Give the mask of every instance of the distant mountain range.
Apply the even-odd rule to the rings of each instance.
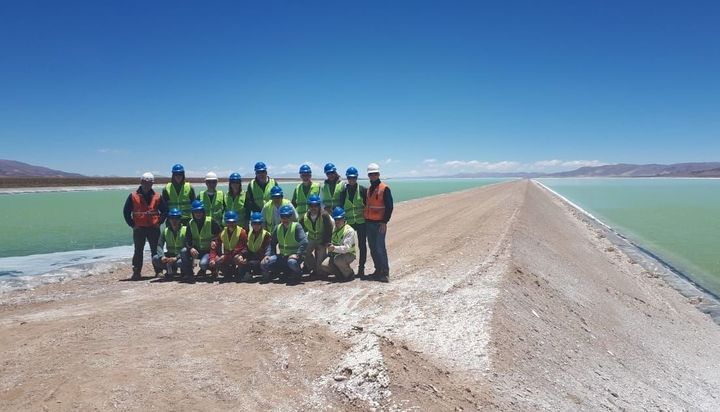
[[[11,160],[0,159],[0,177],[83,177],[83,175],[79,174],[50,169],[45,167],[31,165],[29,164],[17,161]]]
[[[504,173],[490,172],[464,173],[440,177],[449,178],[523,178],[556,177],[720,177],[720,162],[705,162],[703,163],[680,163],[668,165],[656,164],[647,164],[643,165],[633,164],[619,164],[590,167],[582,167],[571,171],[552,173],[520,172],[508,172]]]

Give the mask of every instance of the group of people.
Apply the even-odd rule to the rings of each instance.
[[[349,281],[357,276],[383,282],[389,282],[389,265],[385,241],[387,226],[393,212],[393,198],[389,187],[380,180],[380,168],[375,162],[368,165],[367,174],[371,184],[367,188],[358,184],[359,171],[351,166],[345,172],[346,180],[342,180],[334,164],[328,163],[324,168],[326,178],[322,185],[313,181],[311,166],[303,164],[299,169],[301,181],[295,188],[290,199],[286,198],[282,189],[273,178],[268,177],[267,168],[263,161],[254,165],[255,176],[243,191],[241,174],[233,172],[229,177],[227,194],[218,188],[218,176],[210,171],[205,178],[206,189],[197,194],[185,177],[184,167],[179,164],[173,166],[171,180],[159,195],[153,190],[154,176],[148,172],[142,174],[140,187],[129,195],[124,206],[124,218],[133,231],[134,250],[132,280],[140,280],[145,243],[149,243],[156,277],[164,272],[168,280],[180,275],[182,280],[191,282],[198,276],[221,277],[226,280],[236,279],[248,282],[259,276],[266,282],[276,278],[298,282],[304,274],[319,278],[333,277],[336,281]],[[368,244],[375,269],[374,273],[365,275]],[[358,258],[357,274],[350,265]],[[197,261],[200,270],[193,273]]]

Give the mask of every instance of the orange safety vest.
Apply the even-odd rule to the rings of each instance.
[[[381,182],[371,196],[370,187],[367,191],[367,200],[364,212],[364,216],[366,220],[377,221],[383,221],[385,213],[384,192],[386,187],[385,183]]]
[[[133,217],[134,227],[158,227],[160,223],[160,213],[158,209],[160,204],[160,197],[156,192],[154,195],[149,205],[145,203],[144,197],[136,192],[132,193],[133,210],[132,215]]]

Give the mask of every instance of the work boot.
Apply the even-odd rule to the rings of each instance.
[[[378,273],[377,277],[376,275],[376,280],[383,283],[388,283],[389,281],[389,269],[387,269],[383,271]]]
[[[361,277],[365,275],[364,268],[365,267],[361,266],[358,268],[357,275],[359,277]]]
[[[242,278],[241,281],[244,282],[248,283],[252,281],[253,277],[252,277],[251,273],[247,272]]]
[[[141,274],[140,269],[135,268],[134,267],[133,272],[131,279],[132,280],[134,281],[141,280]]]

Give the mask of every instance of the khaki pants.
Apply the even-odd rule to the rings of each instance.
[[[306,252],[304,259],[304,266],[306,272],[314,271],[319,272],[320,266],[327,257],[327,248],[324,243],[323,243],[318,240],[310,240],[307,247]]]
[[[354,272],[350,265],[355,259],[355,255],[349,254],[332,254],[323,262],[321,267],[324,272],[334,275],[337,278],[342,278],[346,279],[354,277]]]

